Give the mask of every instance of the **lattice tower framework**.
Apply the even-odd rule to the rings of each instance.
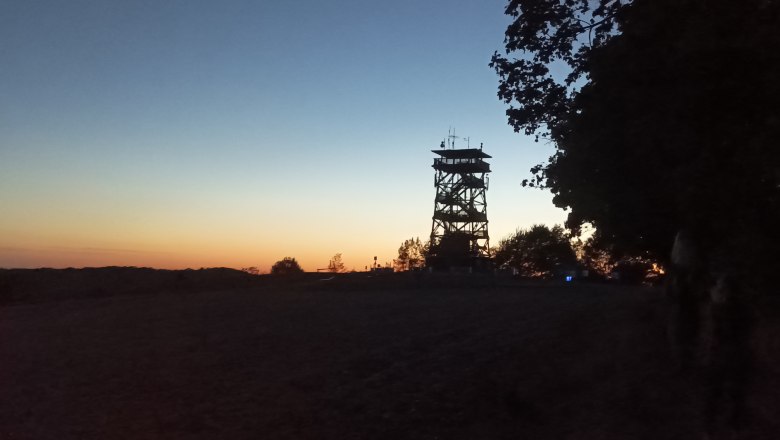
[[[447,149],[442,141],[441,149],[431,151],[440,157],[434,158],[435,181],[436,193],[431,235],[431,248],[436,253],[442,254],[446,252],[464,258],[485,258],[490,257],[486,194],[489,182],[490,164],[484,160],[492,157],[482,151],[483,148]]]

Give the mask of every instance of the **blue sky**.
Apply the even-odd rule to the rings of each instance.
[[[513,132],[506,122],[505,105],[496,99],[497,77],[487,65],[494,50],[500,49],[507,23],[503,1],[152,1],[67,1],[6,0],[0,4],[0,201],[0,267],[74,266],[116,264],[180,267],[268,265],[286,255],[297,257],[308,270],[326,266],[328,257],[340,251],[348,267],[362,268],[376,255],[389,262],[404,238],[429,235],[434,194],[431,152],[452,127],[494,156],[488,205],[492,242],[530,223],[560,223],[566,214],[552,206],[550,194],[520,187],[531,166],[548,158],[553,148]]]

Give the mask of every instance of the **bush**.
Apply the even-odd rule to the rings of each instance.
[[[281,260],[276,262],[271,268],[271,275],[286,275],[299,274],[304,272],[295,258],[289,257],[285,257]]]

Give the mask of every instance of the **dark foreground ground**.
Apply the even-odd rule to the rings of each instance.
[[[647,288],[497,283],[404,284],[367,280],[351,284],[338,280],[294,283],[265,283],[227,290],[110,296],[0,306],[0,439],[612,439],[700,439],[701,384],[697,376],[683,380],[673,369],[665,336],[666,314],[661,292]],[[780,410],[777,323],[764,306],[753,345],[759,362],[750,400],[753,426],[745,438],[780,439]]]

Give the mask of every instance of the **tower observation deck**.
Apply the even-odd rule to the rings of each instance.
[[[486,196],[490,166],[484,159],[492,158],[480,148],[447,149],[442,141],[441,149],[431,151],[440,157],[434,159],[435,181],[436,192],[430,241],[431,246],[426,265],[437,270],[445,270],[455,267],[468,267],[477,269],[487,267],[489,259],[489,241]]]

